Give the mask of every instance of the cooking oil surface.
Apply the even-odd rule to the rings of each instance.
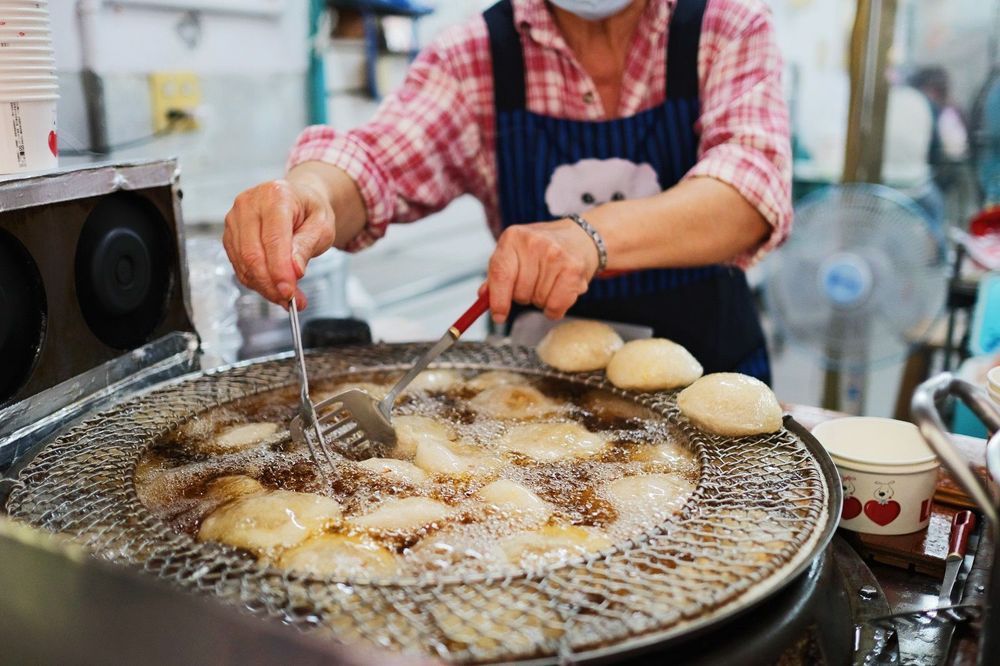
[[[287,439],[287,424],[296,413],[298,395],[294,387],[271,391],[211,409],[170,432],[146,453],[136,469],[136,487],[143,504],[178,531],[240,547],[275,565],[318,576],[344,578],[420,577],[442,571],[448,574],[487,573],[538,564],[545,565],[605,549],[655,529],[681,507],[698,480],[698,464],[677,430],[656,414],[614,394],[564,381],[505,371],[433,370],[423,373],[397,403],[392,415],[400,440],[384,462],[341,460],[327,479],[318,474],[308,454]],[[316,383],[311,389],[317,400],[349,387],[359,387],[377,396],[393,384],[396,375],[370,372]],[[316,495],[337,501],[316,501]]]

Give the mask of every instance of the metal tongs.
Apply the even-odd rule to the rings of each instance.
[[[396,434],[391,422],[391,410],[397,398],[419,373],[456,342],[467,329],[487,311],[489,303],[488,293],[484,293],[445,333],[430,349],[422,355],[381,401],[359,389],[350,389],[314,404],[309,397],[307,374],[297,312],[293,298],[289,304],[291,327],[301,383],[299,414],[290,422],[290,432],[294,442],[306,445],[318,468],[332,470],[335,458],[344,456],[340,453],[331,449],[330,440],[349,444],[350,457],[360,459],[371,457],[371,446],[395,444]]]

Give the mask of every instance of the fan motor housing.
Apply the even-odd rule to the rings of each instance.
[[[840,308],[852,308],[863,304],[871,294],[873,286],[873,272],[867,261],[858,254],[851,252],[839,252],[824,260],[820,265],[817,277],[820,281],[822,290],[833,305]]]
[[[94,167],[0,180],[0,302],[4,316],[0,318],[0,349],[5,360],[0,370],[0,407],[15,403],[84,373],[135,348],[175,331],[195,332],[188,312],[176,164],[170,160],[149,163]]]

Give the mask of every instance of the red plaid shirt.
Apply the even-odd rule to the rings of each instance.
[[[302,132],[288,162],[289,167],[314,159],[340,167],[357,182],[367,210],[367,226],[348,249],[361,249],[384,235],[389,222],[409,222],[433,213],[466,192],[482,201],[493,234],[501,233],[497,187],[492,70],[487,28],[481,15],[447,32],[417,58],[399,90],[387,97],[370,123],[349,132],[338,132],[327,126],[311,126]],[[781,63],[767,7],[762,0],[709,0],[704,17],[698,61],[701,106],[699,160],[685,177],[708,176],[730,184],[755,206],[774,229],[762,247],[733,261],[744,268],[785,239],[791,226],[789,123],[780,81]],[[618,110],[606,114],[595,85],[565,42],[543,0],[514,0],[515,19],[524,47],[528,111],[555,117],[590,120],[628,116],[664,103],[667,29],[676,0],[649,0],[627,58]]]

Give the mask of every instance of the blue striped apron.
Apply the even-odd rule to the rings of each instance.
[[[510,0],[502,0],[484,13],[489,35],[493,69],[499,199],[503,225],[549,221],[609,200],[654,194],[675,185],[696,162],[699,138],[695,126],[699,112],[697,58],[702,18],[707,0],[679,0],[672,16],[668,39],[666,99],[663,104],[625,118],[597,121],[577,121],[534,114],[526,109],[524,56]],[[770,368],[762,329],[744,273],[733,267],[715,265],[693,268],[644,270],[595,281],[570,311],[570,315],[651,326],[657,336],[669,338],[688,348],[709,372],[738,371],[770,382]],[[517,305],[514,316],[527,309]]]

